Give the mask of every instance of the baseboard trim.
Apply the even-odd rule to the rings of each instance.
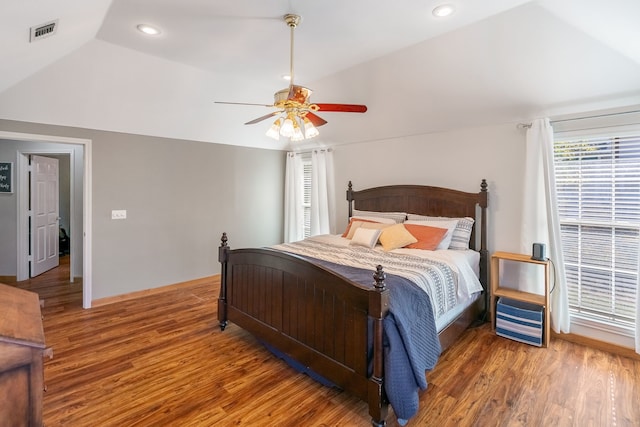
[[[197,285],[219,281],[220,275],[214,275],[188,281],[155,288],[149,289],[108,297],[98,299],[92,301],[92,308],[135,299],[166,292]]]
[[[567,334],[563,333],[559,334],[552,331],[551,335],[552,338],[565,340],[574,343],[586,346],[611,353],[621,356],[637,360],[640,360],[640,354],[636,353],[634,349],[628,348],[582,336],[570,333]]]
[[[7,282],[12,283],[17,282],[17,276],[0,276],[0,282],[6,283]]]

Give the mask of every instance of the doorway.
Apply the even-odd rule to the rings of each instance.
[[[71,179],[72,187],[82,185],[82,216],[81,224],[76,224],[72,214],[70,220],[74,221],[69,228],[77,230],[74,241],[82,243],[71,245],[70,261],[80,258],[73,253],[82,247],[82,272],[83,292],[82,299],[84,308],[90,308],[92,296],[92,245],[91,176],[92,152],[91,140],[86,139],[8,132],[0,132],[0,139],[22,142],[38,142],[58,144],[74,144],[81,145],[83,149],[82,163],[83,167],[82,178],[77,177],[73,166],[72,167],[74,179]],[[17,214],[17,280],[25,280],[29,278],[28,259],[29,255],[28,238],[28,182],[27,173],[28,167],[27,154],[68,154],[72,156],[75,151],[63,148],[50,150],[26,149],[19,149],[17,154],[16,185],[18,189]],[[71,191],[71,206],[75,205],[74,191]],[[73,276],[73,264],[70,269],[70,275]],[[72,165],[76,162],[70,161]]]

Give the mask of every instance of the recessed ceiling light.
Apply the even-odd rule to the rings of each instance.
[[[138,30],[148,35],[158,35],[162,32],[159,29],[150,25],[144,24],[140,24],[136,26]]]
[[[289,81],[291,80],[291,76],[287,74],[286,75],[282,75],[282,78],[285,80]]]
[[[449,16],[454,13],[455,9],[455,7],[451,4],[442,4],[433,9],[432,14],[436,17],[445,17]]]

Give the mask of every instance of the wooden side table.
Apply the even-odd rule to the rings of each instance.
[[[495,252],[491,257],[491,281],[490,312],[492,325],[492,329],[495,330],[496,324],[496,302],[498,297],[505,297],[510,299],[533,304],[540,306],[543,310],[543,346],[548,347],[550,339],[550,291],[549,287],[550,281],[550,261],[546,260],[543,261],[531,259],[530,255],[505,252]],[[500,260],[512,261],[539,265],[544,268],[544,295],[537,294],[504,287],[500,285]]]

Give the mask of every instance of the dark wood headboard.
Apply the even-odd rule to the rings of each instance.
[[[367,211],[390,212],[403,212],[422,215],[452,217],[470,217],[475,219],[474,227],[471,235],[470,248],[479,251],[481,256],[480,267],[480,281],[487,290],[488,276],[487,225],[488,192],[486,179],[483,179],[480,186],[480,191],[476,193],[471,193],[447,188],[417,185],[394,185],[377,187],[355,191],[350,180],[346,194],[349,205],[349,217],[351,217],[354,209]],[[478,242],[476,230],[479,232],[480,238]]]

